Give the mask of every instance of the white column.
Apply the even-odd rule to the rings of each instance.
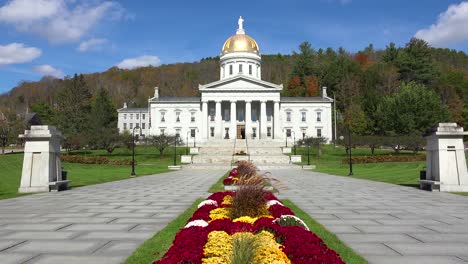
[[[216,101],[215,116],[215,138],[222,139],[223,137],[222,125],[221,106],[221,101]]]
[[[279,105],[279,101],[274,101],[274,111],[273,115],[274,119],[273,123],[274,131],[274,139],[279,139],[281,138],[280,125],[280,121],[279,114],[280,116]]]
[[[261,101],[260,104],[260,132],[259,130],[260,138],[263,139],[267,139],[267,120],[266,105],[266,101]]]
[[[251,115],[251,101],[245,101],[245,135],[250,141],[252,134]]]
[[[230,139],[235,139],[237,136],[237,122],[236,105],[236,101],[231,101],[230,114]]]
[[[207,140],[209,138],[208,133],[208,103],[207,101],[203,101],[202,104],[202,114],[201,118],[202,120],[201,125],[202,123],[200,132],[201,133],[201,137],[203,140]]]

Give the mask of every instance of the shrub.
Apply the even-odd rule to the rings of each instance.
[[[108,158],[100,156],[91,156],[69,155],[62,155],[61,157],[61,161],[66,162],[72,163],[89,164],[101,164],[122,165],[131,165],[133,161],[129,160],[109,160]],[[135,163],[136,165],[136,160]]]
[[[360,156],[352,157],[352,160],[353,164],[377,163],[390,162],[410,162],[425,161],[427,156],[423,155],[378,155],[376,156]],[[344,158],[342,161],[343,164],[349,164],[349,158]]]
[[[253,263],[254,257],[259,246],[254,235],[251,233],[244,232],[240,232],[233,235],[232,239],[232,243],[233,249],[232,247],[231,264],[238,264]]]

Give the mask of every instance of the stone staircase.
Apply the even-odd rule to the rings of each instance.
[[[190,168],[225,167],[229,167],[231,163],[240,160],[249,160],[256,164],[260,169],[285,168],[294,168],[299,167],[291,164],[288,156],[282,154],[282,148],[283,142],[271,140],[267,141],[251,140],[248,141],[237,139],[235,140],[215,140],[200,146],[199,153],[193,157],[193,164],[186,166]],[[248,155],[231,155],[234,153],[240,153],[242,152],[250,154]]]

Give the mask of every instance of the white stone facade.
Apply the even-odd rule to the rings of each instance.
[[[154,96],[148,100],[148,108],[122,108],[118,110],[119,116],[118,126],[120,131],[129,130],[137,124],[145,124],[142,134],[146,136],[164,133],[173,135],[178,134],[185,142],[188,138],[189,145],[196,142],[205,143],[211,140],[246,138],[250,140],[277,140],[299,140],[304,136],[323,137],[330,141],[332,137],[332,99],[328,97],[324,87],[321,97],[280,97],[283,86],[261,80],[261,59],[257,43],[250,37],[246,35],[242,27],[243,20],[239,20],[239,28],[236,33],[225,42],[220,59],[220,80],[215,82],[199,86],[201,97],[160,97],[156,86]],[[137,120],[135,115],[140,115]],[[146,119],[141,118],[144,114]]]

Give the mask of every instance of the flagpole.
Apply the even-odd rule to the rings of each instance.
[[[337,139],[337,117],[336,106],[335,93],[333,93],[333,97],[334,111],[335,114],[334,119],[334,146],[336,149],[337,145],[336,143]]]

